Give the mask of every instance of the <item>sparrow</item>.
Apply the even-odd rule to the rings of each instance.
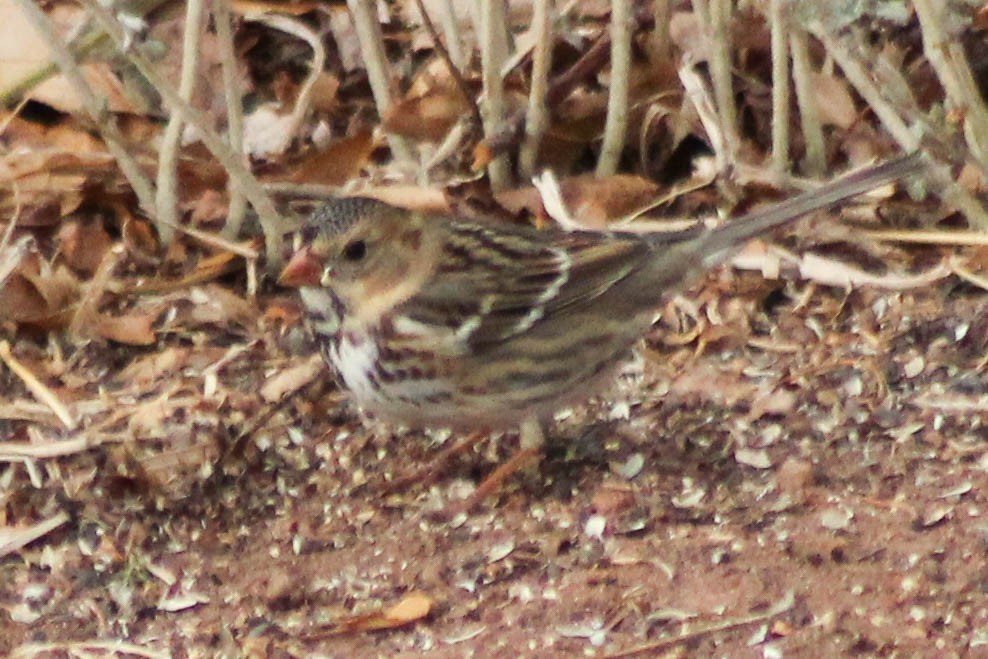
[[[490,432],[520,427],[522,450],[479,488],[469,505],[489,494],[506,475],[541,451],[541,424],[558,410],[585,400],[605,386],[654,321],[656,308],[751,239],[805,215],[916,173],[924,165],[916,154],[860,170],[782,202],[762,208],[710,229],[701,224],[681,232],[648,234],[612,231],[571,231],[465,219],[410,211],[367,197],[346,197],[327,202],[312,214],[300,232],[301,245],[279,275],[279,284],[299,288],[307,322],[325,359],[363,411],[382,420],[407,426]]]

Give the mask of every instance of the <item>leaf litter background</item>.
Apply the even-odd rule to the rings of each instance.
[[[0,266],[0,653],[20,655],[216,656],[513,656],[531,654],[784,656],[978,654],[988,642],[988,563],[986,389],[988,310],[979,219],[951,210],[959,196],[981,197],[984,161],[965,131],[975,113],[952,107],[924,53],[923,32],[911,5],[891,2],[838,28],[900,67],[919,114],[902,114],[928,130],[923,145],[951,179],[911,198],[890,189],[806,221],[766,243],[756,243],[676,300],[659,301],[661,316],[633,362],[601,398],[557,416],[542,471],[513,479],[485,508],[447,521],[435,514],[465,495],[513,450],[515,436],[494,437],[444,468],[435,479],[392,493],[385,486],[457,439],[445,433],[405,431],[364,422],[328,376],[303,330],[295,294],[275,286],[253,259],[272,229],[249,221],[241,235],[229,235],[226,173],[193,139],[180,151],[178,199],[182,222],[206,236],[180,231],[165,245],[70,93],[55,79],[32,91],[28,105],[4,113]],[[509,221],[548,222],[535,189],[521,182],[490,193],[483,170],[502,150],[518,155],[518,133],[482,138],[466,103],[412,3],[392,5],[383,26],[396,103],[379,119],[347,10],[331,3],[234,3],[235,43],[252,166],[287,215],[340,185],[413,207],[502,214]],[[792,194],[772,169],[769,4],[733,13],[730,26],[738,131],[727,139],[731,173],[688,175],[713,141],[679,79],[707,56],[699,3],[636,4],[628,137],[617,174],[592,176],[607,106],[607,2],[571,5],[553,39],[551,83],[577,72],[554,100],[540,158],[558,174],[565,204],[580,221],[596,227],[667,195],[649,219],[707,217]],[[810,40],[814,88],[826,137],[827,173],[899,150],[818,37]],[[155,167],[164,111],[121,58],[91,57],[85,71],[143,169]],[[8,53],[2,80],[13,80],[49,59],[15,4],[1,3]],[[944,15],[978,82],[984,73],[983,6],[958,2]],[[203,33],[195,103],[217,127],[224,125],[216,33]],[[184,23],[176,3],[154,3],[142,41],[176,46]],[[463,84],[475,95],[482,89],[471,21],[460,14]],[[532,55],[523,55],[505,79],[509,108],[524,107]],[[56,1],[41,7],[66,34],[86,19],[80,6]],[[312,48],[277,22],[286,18],[320,36],[326,65],[311,75]],[[524,54],[532,6],[512,1],[506,20]],[[156,64],[170,78],[179,68],[178,47],[167,47]],[[878,230],[924,230],[923,241],[882,240]],[[807,150],[795,115],[789,140],[797,163]],[[388,146],[402,135],[416,162],[394,158]],[[670,6],[669,42],[650,12]],[[274,241],[284,256],[293,224],[287,220]]]

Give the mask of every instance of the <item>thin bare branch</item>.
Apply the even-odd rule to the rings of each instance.
[[[631,63],[631,40],[633,24],[632,10],[630,0],[612,0],[610,29],[611,37],[611,65],[607,112],[603,141],[595,173],[599,177],[612,175],[616,172],[625,143],[628,123],[628,109]]]
[[[789,170],[790,87],[788,34],[789,30],[788,18],[786,14],[786,0],[770,0],[767,19],[770,25],[771,35],[772,79],[772,165],[777,173],[781,174]]]
[[[354,24],[367,72],[368,78],[378,111],[379,116],[385,117],[393,102],[390,85],[389,67],[384,49],[382,33],[376,15],[376,3],[372,0],[346,0]],[[400,160],[413,160],[413,151],[402,137],[395,135],[388,135],[388,142],[395,157]]]
[[[553,39],[551,15],[553,4],[552,0],[535,0],[532,24],[535,37],[530,90],[525,125],[525,136],[521,147],[519,168],[523,179],[530,179],[535,173],[542,138],[548,123],[548,108],[547,103],[549,70],[551,65],[551,52]]]
[[[505,28],[504,6],[502,0],[483,0],[481,4],[481,34],[480,43],[482,62],[482,76],[484,97],[481,108],[485,136],[489,139],[493,139],[502,131],[502,125],[505,121],[506,106],[501,71],[507,56],[503,35]],[[488,165],[488,172],[492,188],[499,191],[510,185],[510,164],[505,154],[499,154],[494,157]]]
[[[442,59],[446,64],[451,76],[478,126],[482,126],[482,119],[473,94],[470,90],[450,52],[440,38],[430,18],[422,0],[416,0],[417,5],[424,25],[432,37],[434,46]]]
[[[693,6],[704,36],[708,44],[710,73],[720,131],[726,151],[722,155],[725,165],[735,164],[739,141],[737,119],[732,78],[732,59],[730,34],[731,0],[694,0]]]
[[[824,137],[813,79],[813,72],[810,62],[807,33],[801,28],[794,26],[789,36],[793,67],[793,77],[800,117],[800,124],[805,145],[805,165],[806,173],[812,176],[822,176],[826,169],[826,159]]]
[[[265,234],[268,267],[276,268],[283,260],[280,252],[283,222],[270,199],[251,172],[245,167],[238,155],[233,153],[221,137],[210,128],[209,122],[201,112],[184,101],[173,86],[159,73],[157,69],[138,49],[127,51],[127,57],[154,87],[170,110],[181,114],[185,121],[194,125],[203,144],[225,169],[238,188],[242,190],[256,211]],[[88,9],[121,49],[125,47],[125,36],[122,29],[113,16],[95,0],[83,0]]]
[[[173,226],[178,223],[177,174],[178,156],[184,123],[180,113],[172,112],[162,136],[159,152],[155,199],[156,217],[162,221],[157,226],[160,239],[166,245],[170,243],[174,235]],[[191,103],[196,81],[203,30],[204,4],[203,0],[189,0],[186,4],[182,48],[182,62],[178,90],[179,95],[186,103]]]
[[[946,3],[927,0],[914,0],[914,5],[920,24],[925,54],[946,92],[949,103],[963,114],[966,141],[973,155],[979,162],[983,170],[988,172],[988,111],[979,91],[961,44],[947,36],[944,26],[944,12],[950,11]]]
[[[440,10],[440,24],[446,40],[446,49],[453,64],[458,69],[466,64],[467,54],[463,49],[462,37],[459,29],[453,0],[444,0],[437,5]],[[419,4],[420,10],[425,18],[425,12],[420,1]]]
[[[653,0],[653,8],[654,26],[648,42],[649,51],[652,58],[657,61],[666,61],[671,57],[672,45],[670,32],[671,12],[670,0]]]
[[[817,22],[810,25],[811,30],[823,43],[830,55],[840,67],[847,79],[856,89],[892,136],[906,152],[916,151],[920,145],[920,135],[931,130],[923,131],[908,124],[899,109],[886,100],[884,90],[869,73],[864,66],[863,61],[873,61],[876,67],[882,64],[881,56],[867,51],[859,35],[850,34],[840,39]],[[955,183],[948,168],[940,166],[930,166],[927,176],[944,200],[962,212],[973,227],[988,228],[988,214],[972,196]],[[914,122],[923,122],[918,113],[910,112]],[[894,68],[886,66],[886,73]],[[861,54],[867,52],[867,57]]]
[[[242,97],[239,81],[238,68],[233,40],[232,21],[228,0],[213,0],[213,13],[217,38],[227,119],[227,138],[232,152],[239,154],[245,165],[249,166],[244,153],[243,127],[244,123]],[[247,201],[245,195],[231,181],[228,185],[229,200],[228,215],[222,231],[224,236],[229,239],[236,239],[240,233],[247,209]]]

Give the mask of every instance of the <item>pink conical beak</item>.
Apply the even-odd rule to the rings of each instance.
[[[278,285],[290,287],[304,287],[319,286],[322,272],[322,264],[309,247],[305,246],[298,250],[291,258],[278,277]]]

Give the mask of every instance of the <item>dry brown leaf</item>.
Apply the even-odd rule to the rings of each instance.
[[[225,171],[219,164],[199,143],[183,148],[178,170],[179,178],[179,185],[178,190],[183,201],[198,198],[204,191],[222,189],[226,187],[228,179]]]
[[[47,138],[47,127],[37,122],[25,120],[10,110],[0,108],[0,123],[3,127],[3,137],[10,143],[32,148],[49,148],[50,144]],[[4,158],[0,158],[0,163],[4,162]]]
[[[92,152],[83,144],[64,144],[60,149],[46,148],[21,152],[6,157],[1,160],[0,181],[6,184],[16,181],[20,187],[28,187],[30,182],[29,177],[33,175],[46,177],[65,176],[83,180],[94,172],[103,173],[111,172],[113,165],[112,159],[103,149]],[[88,143],[84,138],[83,142]]]
[[[974,30],[981,31],[988,29],[988,3],[985,3],[975,12],[972,23],[972,27]]]
[[[13,2],[0,3],[0,79],[8,84],[17,81],[42,69],[52,61],[50,48],[43,37],[34,29],[26,15]],[[90,62],[81,66],[82,73],[88,84],[112,112],[128,112],[134,109],[128,100],[119,79],[113,72],[108,62]],[[28,98],[41,102],[62,112],[73,114],[83,114],[83,106],[75,90],[62,75],[55,75],[29,91]],[[49,15],[64,36],[75,31],[88,19],[85,11],[73,3],[58,3],[50,9]]]
[[[22,262],[18,272],[10,276],[0,293],[0,319],[26,323],[47,329],[63,328],[70,319],[71,306],[78,301],[80,293],[80,281],[65,265],[59,265],[53,268],[43,263],[38,255],[31,255]]]
[[[25,278],[18,274],[14,274],[8,278],[4,285],[0,290],[0,321],[11,321],[15,323],[26,322],[33,323],[52,316],[52,311],[39,291]]]
[[[449,206],[442,190],[412,185],[395,185],[393,186],[372,187],[361,190],[360,195],[374,198],[389,204],[421,212],[431,212],[444,213],[449,212]]]
[[[194,270],[176,279],[168,279],[160,278],[139,280],[132,285],[132,290],[143,292],[180,291],[186,291],[190,286],[204,282],[212,281],[219,276],[238,267],[238,255],[224,251],[201,259],[197,262]],[[173,241],[170,245],[166,259],[172,262],[181,263],[188,250],[183,241]]]
[[[226,196],[223,192],[213,189],[207,189],[193,203],[189,219],[192,225],[198,227],[205,225],[221,225],[228,213],[229,206]]]
[[[279,401],[287,394],[303,388],[324,373],[325,366],[320,355],[314,355],[304,361],[282,370],[267,378],[261,388],[260,393],[262,399],[269,403]]]
[[[606,93],[592,90],[579,89],[566,98],[556,109],[554,113],[555,117],[548,130],[547,135],[569,142],[581,145],[589,143],[600,139],[603,128],[603,120],[606,114],[607,100]]]
[[[320,2],[299,0],[289,3],[282,1],[240,0],[232,0],[231,7],[232,11],[243,16],[254,16],[272,13],[278,13],[298,16],[319,9],[325,8],[326,4],[324,1]]]
[[[119,343],[130,345],[147,346],[152,345],[156,342],[157,337],[153,329],[153,324],[160,314],[155,311],[151,312],[130,314],[119,316],[112,316],[104,314],[98,314],[93,320],[90,331],[103,338]]]
[[[335,112],[339,108],[338,91],[341,83],[338,77],[327,72],[323,72],[315,78],[312,90],[312,99],[311,106],[313,111],[320,113],[325,113],[329,114]]]
[[[427,95],[440,88],[454,88],[456,83],[450,72],[448,65],[441,57],[436,56],[430,59],[417,69],[413,78],[409,84],[405,94],[405,99],[417,98]]]
[[[473,171],[479,171],[486,167],[493,159],[493,153],[487,142],[482,140],[476,146],[473,151],[473,159],[470,166]]]
[[[986,179],[985,174],[979,166],[966,163],[961,168],[957,181],[958,185],[971,192],[980,192],[984,190],[986,186]]]
[[[49,159],[49,165],[53,169],[86,173],[82,168],[87,163],[103,163],[107,165],[101,169],[106,172],[113,171],[111,166],[113,162],[103,142],[95,135],[85,130],[75,122],[66,120],[53,125],[45,132],[45,140]]]
[[[104,144],[93,134],[86,131],[71,119],[66,119],[50,124],[43,124],[26,120],[10,113],[0,111],[0,119],[4,128],[4,138],[11,144],[21,147],[8,156],[16,169],[21,168],[39,160],[51,162],[53,167],[59,162],[58,157],[70,160],[88,159],[112,164]],[[6,160],[0,160],[6,164]]]
[[[302,312],[300,307],[296,302],[281,298],[275,298],[264,308],[263,315],[263,321],[268,325],[279,327],[285,327],[302,324]]]
[[[163,300],[161,306],[174,308],[167,326],[168,331],[178,331],[207,325],[226,326],[231,323],[247,326],[254,322],[258,314],[257,307],[224,287],[212,283],[185,290],[181,288]]]
[[[725,406],[732,406],[743,400],[747,400],[758,393],[757,385],[746,379],[724,371],[706,362],[698,362],[691,368],[686,370],[672,381],[668,394],[673,400],[700,401],[709,402]]]
[[[357,176],[363,166],[366,165],[374,147],[373,135],[369,129],[361,129],[351,136],[337,141],[325,149],[311,153],[295,167],[291,180],[297,183],[313,183],[338,186]]]
[[[406,624],[423,618],[427,616],[431,610],[434,603],[434,599],[422,592],[414,591],[405,596],[401,601],[384,612],[385,617],[397,624]]]
[[[145,386],[158,380],[170,377],[174,373],[187,366],[191,352],[191,348],[183,347],[169,347],[161,351],[138,359],[131,363],[116,374],[115,381],[122,384],[130,384],[139,386]]]
[[[414,591],[404,596],[397,604],[382,611],[363,615],[341,621],[338,626],[338,633],[384,630],[403,626],[425,618],[430,612],[434,603],[432,598],[422,592]]]
[[[651,202],[658,196],[659,190],[655,183],[645,178],[633,175],[617,175],[600,178],[590,175],[580,175],[559,180],[563,200],[572,217],[582,226],[587,228],[604,229],[609,221],[619,219]],[[496,195],[497,201],[514,215],[524,210],[536,216],[541,214],[542,200],[537,190],[531,186],[502,192]]]
[[[817,73],[812,76],[813,88],[815,93],[821,121],[826,125],[836,126],[840,128],[847,129],[858,120],[858,112],[846,81],[831,74]]]
[[[16,216],[18,228],[43,227],[49,227],[58,224],[63,216],[59,203],[66,198],[56,193],[43,192],[39,194],[26,196],[32,202],[20,209]],[[6,217],[13,216],[17,202],[25,202],[25,197],[21,196],[19,200],[9,199],[3,201],[0,206]]]
[[[198,397],[185,397],[164,393],[150,400],[140,402],[133,407],[126,418],[127,427],[130,434],[135,438],[142,439],[165,438],[169,436],[166,427],[168,419],[184,416],[187,409],[197,401]]]
[[[74,269],[86,274],[93,274],[113,243],[113,238],[106,232],[100,220],[79,220],[73,219],[63,223],[58,232],[57,236],[59,247],[59,251],[67,264]]]
[[[201,392],[171,391],[135,405],[126,420],[126,436],[130,440],[109,451],[116,473],[123,477],[139,479],[153,488],[155,494],[171,500],[179,500],[189,495],[194,487],[208,476],[221,454],[222,433],[218,429],[220,424],[219,415],[214,405],[203,399]]]
[[[384,118],[383,125],[386,131],[415,140],[429,142],[438,142],[443,139],[456,122],[470,110],[460,91],[454,87],[435,88],[418,97],[403,99],[391,107]]]
[[[147,261],[156,259],[160,246],[157,239],[157,235],[148,221],[134,217],[129,211],[122,215],[121,233],[128,252],[133,256],[141,256]]]

